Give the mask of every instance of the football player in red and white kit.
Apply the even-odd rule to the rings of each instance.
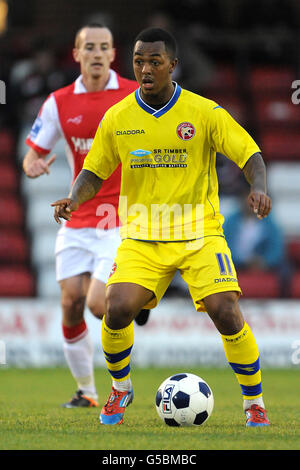
[[[78,211],[59,230],[56,243],[56,276],[61,288],[62,324],[65,357],[77,385],[77,391],[74,397],[62,406],[69,407],[98,406],[93,367],[93,345],[84,318],[85,303],[96,317],[102,318],[105,312],[105,285],[112,267],[117,248],[120,242],[119,232],[118,205],[120,186],[120,166],[103,185],[96,197],[82,205]],[[73,54],[74,60],[80,64],[81,75],[70,85],[51,93],[43,105],[26,140],[29,148],[23,162],[24,173],[31,179],[50,172],[50,165],[56,160],[56,155],[46,158],[58,140],[63,137],[66,143],[66,155],[73,171],[73,182],[81,170],[85,158],[90,148],[98,126],[106,110],[135,90],[138,86],[136,82],[123,78],[110,68],[115,56],[112,33],[107,27],[97,23],[84,26],[77,32]],[[147,319],[149,311],[141,311],[139,324],[143,324]]]

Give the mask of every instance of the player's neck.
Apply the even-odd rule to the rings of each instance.
[[[94,78],[90,76],[83,76],[82,78],[82,82],[88,93],[89,92],[96,92],[104,90],[109,80],[109,74],[107,77],[105,76]]]
[[[169,102],[172,97],[174,93],[174,85],[172,81],[169,86],[156,95],[145,95],[141,90],[141,97],[144,102],[150,106],[152,106],[159,109]]]

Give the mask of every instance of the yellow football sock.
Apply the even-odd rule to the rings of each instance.
[[[241,387],[243,399],[252,400],[262,396],[261,374],[258,348],[253,334],[248,324],[246,322],[241,331],[234,335],[221,335],[223,342],[226,357],[235,374],[238,381]]]
[[[130,323],[126,328],[115,330],[108,328],[105,322],[105,315],[102,321],[101,335],[102,337],[102,345],[108,370],[114,381],[124,381],[130,378],[130,355],[134,340],[134,330],[133,323]]]

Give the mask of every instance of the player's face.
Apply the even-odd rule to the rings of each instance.
[[[106,28],[89,28],[87,27],[82,30],[77,38],[75,48],[73,49],[73,53],[75,61],[80,63],[81,73],[85,76],[91,77],[95,79],[108,76],[111,63],[112,63],[115,57],[115,50],[113,47],[113,40],[110,31]]]
[[[147,42],[137,41],[134,48],[133,57],[133,68],[136,79],[140,86],[142,98],[150,104],[162,104],[170,99],[174,90],[171,75],[175,68],[177,63],[177,59],[172,60],[166,51],[164,42],[160,41],[152,42]]]

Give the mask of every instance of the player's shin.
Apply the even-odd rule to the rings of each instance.
[[[84,320],[81,323],[73,327],[67,327],[63,325],[64,342],[63,346],[65,357],[71,372],[77,384],[77,389],[81,391],[90,398],[97,399],[97,394],[94,380],[93,361],[93,344]]]
[[[113,330],[107,327],[104,316],[102,323],[102,327],[101,331],[102,339],[102,346],[108,370],[112,378],[114,389],[121,391],[128,391],[132,390],[132,386],[130,376],[130,356],[133,345],[134,337],[134,331],[133,322],[123,329]]]
[[[242,394],[244,400],[243,404],[244,410],[250,408],[252,404],[256,404],[263,408],[264,406],[262,395],[261,372],[260,368],[259,351],[253,334],[248,324],[246,322],[241,331],[234,335],[221,335],[227,360],[232,368],[239,383],[241,388]]]

